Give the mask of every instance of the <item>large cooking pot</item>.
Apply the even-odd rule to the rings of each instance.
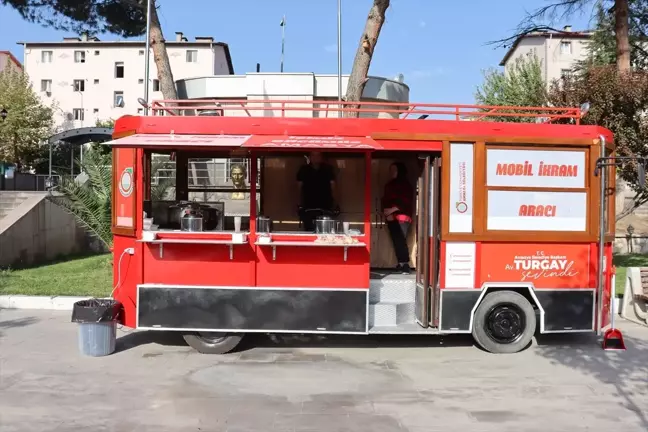
[[[192,212],[199,212],[203,220],[203,228],[206,230],[213,230],[217,228],[219,219],[219,210],[213,207],[207,205],[203,205],[197,202],[191,201],[181,201],[171,205],[168,210],[168,220],[170,224],[179,228],[182,229],[182,219],[185,214]]]
[[[335,234],[337,230],[337,221],[329,216],[320,216],[315,219],[315,232],[318,234]]]
[[[203,231],[203,213],[199,210],[189,210],[182,216],[181,223],[181,230],[183,231],[198,232]]]

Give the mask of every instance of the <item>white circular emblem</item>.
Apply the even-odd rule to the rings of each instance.
[[[133,172],[132,168],[126,168],[122,173],[120,179],[119,186],[119,190],[122,196],[127,197],[131,195],[133,191]]]

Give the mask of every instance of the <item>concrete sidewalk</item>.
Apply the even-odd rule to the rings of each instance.
[[[604,352],[593,337],[558,336],[544,337],[527,351],[513,355],[491,355],[473,347],[470,337],[282,337],[252,336],[237,353],[223,356],[200,355],[186,346],[178,334],[119,331],[118,353],[104,358],[86,358],[78,355],[75,324],[70,323],[70,313],[56,311],[0,310],[0,432],[94,431],[355,431],[381,432],[404,431],[494,431],[501,432],[648,431],[648,329],[622,321],[628,352]]]

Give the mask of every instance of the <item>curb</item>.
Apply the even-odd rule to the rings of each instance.
[[[0,298],[0,309],[31,309],[50,310],[71,311],[75,302],[87,299],[91,297],[61,296],[38,296],[16,295],[2,295]]]

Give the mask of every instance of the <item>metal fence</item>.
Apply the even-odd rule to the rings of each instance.
[[[27,192],[32,191],[48,191],[48,180],[49,176],[45,174],[37,174],[23,173],[15,172],[12,178],[3,178],[0,184],[0,190],[11,191],[23,191]],[[52,178],[54,184],[60,184],[62,177],[59,175],[53,175]]]

